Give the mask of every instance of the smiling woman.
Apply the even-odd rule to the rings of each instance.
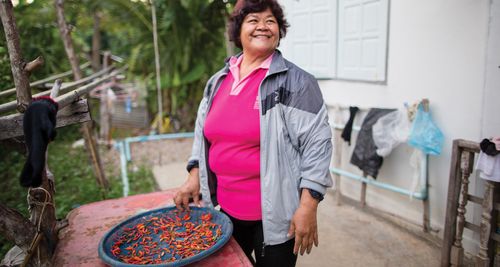
[[[331,133],[326,110],[318,84],[314,77],[283,58],[277,49],[281,38],[285,37],[288,25],[281,7],[276,0],[239,0],[229,20],[229,37],[243,51],[226,61],[226,66],[210,78],[205,88],[204,95],[198,110],[192,153],[187,168],[190,175],[173,200],[180,210],[187,208],[190,196],[198,205],[200,190],[206,206],[220,205],[222,211],[229,216],[234,226],[233,236],[251,261],[258,266],[295,266],[298,253],[310,252],[313,245],[318,245],[316,210],[319,202],[332,182],[328,169],[332,152]]]

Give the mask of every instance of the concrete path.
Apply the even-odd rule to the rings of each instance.
[[[356,207],[355,203],[347,201],[343,206],[337,206],[332,192],[328,192],[327,198],[320,204],[318,212],[319,242],[319,247],[315,247],[309,255],[299,256],[297,266],[301,267],[362,266],[439,266],[440,250],[434,243],[423,237],[423,233],[417,231],[410,231],[389,220],[376,215],[376,212]],[[187,173],[185,169],[185,162],[172,162],[165,165],[153,167],[153,172],[159,186],[162,190],[172,188],[179,187],[187,177]]]

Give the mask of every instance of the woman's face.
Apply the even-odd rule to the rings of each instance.
[[[243,52],[258,55],[267,55],[274,52],[279,42],[279,26],[276,19],[269,8],[264,11],[256,13],[249,13],[244,19],[241,27],[240,38],[243,50]]]

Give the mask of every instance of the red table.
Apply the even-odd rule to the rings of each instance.
[[[172,199],[176,190],[168,190],[164,191],[132,196],[118,199],[107,200],[84,205],[75,209],[68,214],[69,225],[60,232],[59,241],[54,258],[54,266],[89,266],[93,267],[106,266],[100,259],[98,255],[98,245],[101,239],[108,230],[123,220],[133,215],[147,210],[164,207],[173,204]],[[235,240],[232,237],[229,242],[221,249],[208,257],[191,265],[206,267],[237,266],[251,267],[251,264]]]

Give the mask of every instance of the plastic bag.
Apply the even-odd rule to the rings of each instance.
[[[409,136],[410,128],[410,123],[404,111],[397,110],[378,119],[378,121],[373,125],[372,130],[373,139],[375,144],[377,148],[376,153],[380,156],[384,157],[390,154],[391,151],[398,145],[407,141]]]
[[[444,140],[444,136],[441,131],[433,121],[429,112],[424,111],[422,105],[419,105],[416,116],[411,128],[410,135],[408,143],[412,146],[421,150],[426,154],[439,155],[441,152],[441,148]]]

